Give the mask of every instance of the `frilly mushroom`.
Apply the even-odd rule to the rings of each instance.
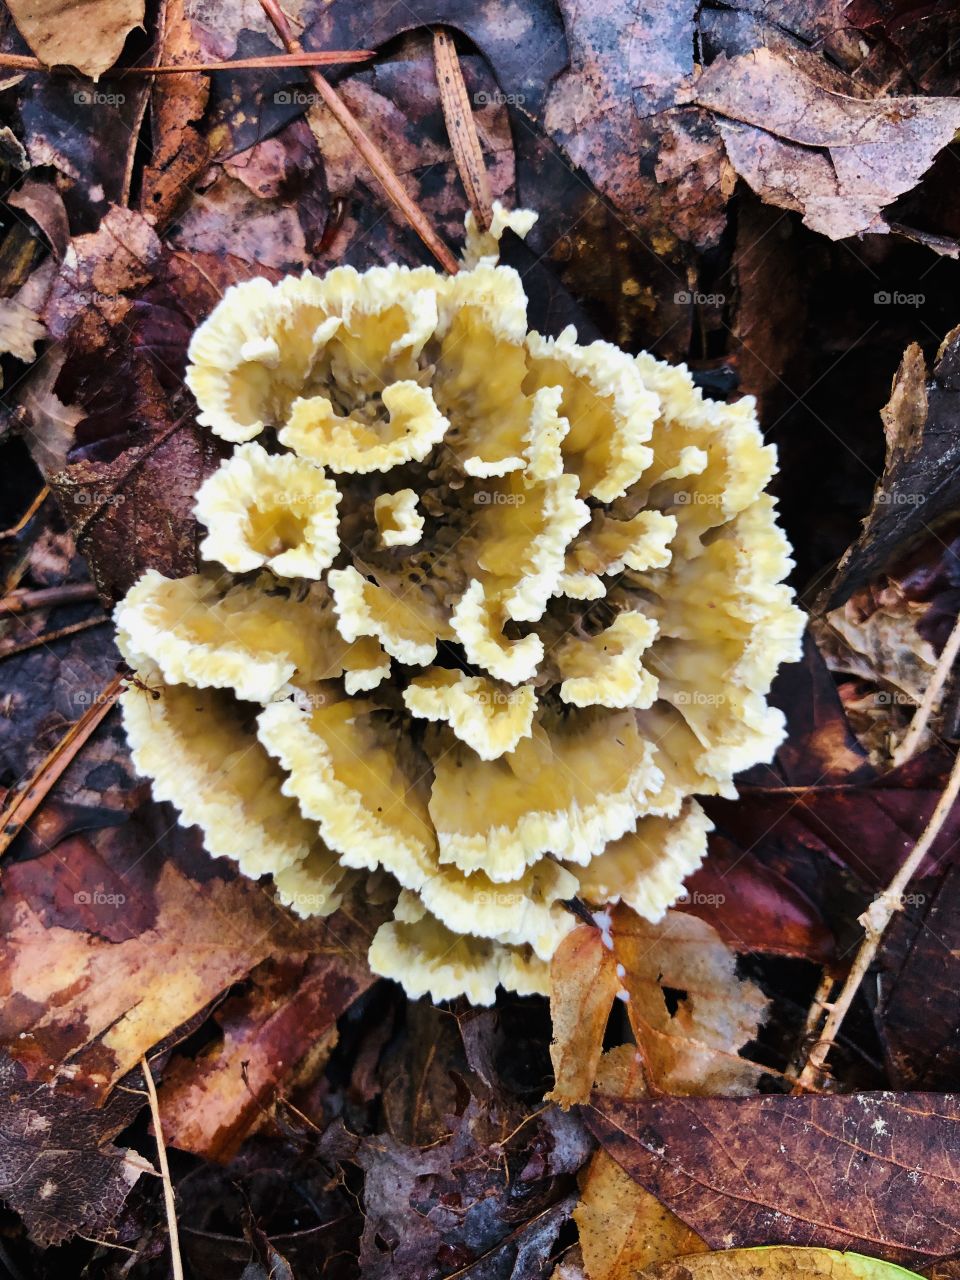
[[[564,904],[624,901],[653,921],[675,901],[705,852],[709,822],[693,797],[734,794],[734,772],[771,757],[783,734],[783,719],[765,700],[778,665],[798,657],[802,618],[784,581],[792,562],[765,487],[776,466],[748,396],[732,406],[704,399],[687,371],[598,342],[580,347],[571,328],[552,340],[528,331],[521,277],[497,263],[497,240],[507,224],[524,234],[534,216],[497,210],[489,232],[469,234],[465,270],[454,277],[393,266],[233,287],[191,341],[188,377],[204,426],[238,447],[197,493],[205,557],[221,566],[175,581],[147,572],[116,609],[120,650],[153,691],[134,685],[122,699],[136,765],[203,835],[210,853],[233,856],[247,875],[272,874],[281,899],[303,913],[327,912],[374,872],[398,894],[394,916],[372,939],[370,965],[417,995],[491,1002],[498,984],[524,993],[548,989],[550,957],[577,918]]]

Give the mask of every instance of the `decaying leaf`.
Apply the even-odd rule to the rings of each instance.
[[[810,66],[764,48],[739,57],[719,58],[692,83],[691,100],[718,116],[720,132],[733,167],[765,201],[804,213],[804,221],[814,230],[835,239],[890,230],[881,212],[898,196],[915,186],[940,150],[950,142],[960,122],[960,104],[949,98],[900,97],[866,100],[836,92],[825,76],[820,82],[810,74]]]
[[[664,1092],[680,1094],[735,1094],[752,1092],[764,1069],[737,1055],[739,1049],[755,1038],[768,1010],[768,1002],[754,983],[736,977],[736,957],[711,926],[699,918],[671,910],[659,924],[652,924],[621,905],[613,912],[612,939],[622,983],[628,996],[626,1011],[653,1085]],[[669,1009],[664,990],[675,992],[676,1008]]]
[[[688,1094],[751,1091],[764,1069],[738,1056],[738,1051],[756,1036],[768,1004],[754,984],[736,977],[734,955],[710,924],[698,917],[673,911],[653,925],[622,904],[598,918],[597,926],[581,925],[565,938],[553,962],[551,1007],[555,1031],[551,1051],[557,1082],[550,1097],[564,1107],[587,1099],[597,1074],[607,1024],[615,997],[622,997],[649,1083],[664,1092]],[[677,997],[672,1009],[665,995],[667,989]]]
[[[960,1066],[960,870],[951,866],[938,882],[927,881],[910,887],[910,910],[899,913],[885,936],[878,957],[876,1020],[894,1078],[902,1088],[950,1089]]]
[[[573,1210],[576,1196],[562,1190],[564,1177],[572,1173],[585,1154],[583,1146],[569,1142],[550,1120],[552,1108],[515,1134],[516,1115],[498,1104],[484,1105],[471,1098],[448,1140],[425,1149],[403,1146],[385,1134],[363,1140],[357,1158],[366,1175],[364,1197],[366,1219],[360,1253],[361,1273],[372,1280],[390,1280],[399,1274],[410,1280],[430,1280],[461,1268],[519,1280],[536,1280],[560,1229]]]
[[[137,1085],[138,1075],[130,1078],[131,1091],[117,1091],[103,1107],[89,1107],[71,1094],[63,1081],[50,1083],[30,1081],[24,1068],[3,1053],[0,1062],[0,1196],[23,1217],[34,1240],[41,1245],[56,1245],[78,1232],[95,1234],[110,1227],[134,1184],[148,1165],[134,1153],[113,1146],[111,1140],[129,1123],[145,1101]]]
[[[208,157],[209,144],[198,127],[209,98],[209,78],[201,73],[186,73],[182,75],[157,77],[151,91],[153,155],[143,174],[140,208],[155,224],[165,225],[187,194],[188,186],[200,173]],[[182,0],[170,0],[162,9],[162,36],[158,53],[159,60],[166,65],[202,62],[200,48]]]
[[[951,1192],[958,1178],[953,1157],[960,1131],[960,1109],[956,1095],[875,1093],[840,1096],[721,1098],[624,1099],[597,1094],[583,1113],[587,1125],[616,1161],[714,1248],[781,1243],[859,1250],[906,1265],[951,1254],[960,1249],[960,1200]]]
[[[807,1249],[784,1246],[744,1250],[739,1249],[703,1254],[699,1257],[683,1258],[651,1267],[638,1274],[638,1280],[779,1280],[792,1277],[796,1280],[870,1280],[905,1280],[916,1275],[898,1266],[859,1254],[823,1249]]]
[[[604,1149],[597,1150],[580,1178],[581,1200],[574,1211],[587,1280],[633,1280],[640,1268],[707,1250],[708,1246],[669,1209],[627,1173]],[[646,1089],[634,1046],[624,1045],[609,1051],[601,1061],[597,1074],[598,1089],[622,1097],[643,1097]]]
[[[144,0],[97,0],[84,6],[81,21],[70,0],[47,0],[40,4],[14,0],[9,7],[22,35],[38,58],[49,66],[72,66],[95,80],[115,62],[130,31],[143,23]]]
[[[158,1095],[166,1143],[211,1159],[226,1160],[235,1155],[242,1140],[268,1123],[278,1094],[291,1092],[301,1081],[312,1079],[324,1066],[337,1040],[335,1020],[374,980],[364,962],[362,941],[347,945],[356,930],[348,920],[339,920],[330,927],[330,947],[306,959],[302,955],[264,961],[252,975],[250,990],[227,1000],[214,1015],[223,1039],[212,1044],[196,1058],[174,1058]]]
[[[291,920],[256,884],[210,862],[193,838],[172,827],[160,806],[147,806],[124,824],[69,838],[41,856],[9,866],[4,877],[3,940],[0,967],[6,997],[0,1016],[0,1040],[32,1076],[45,1079],[66,1060],[75,1092],[100,1098],[155,1045],[194,1017],[271,955],[303,968],[307,952],[322,947],[331,954],[329,1009],[314,994],[313,1015],[328,1027],[353,989],[348,975],[338,990],[336,976],[337,922],[328,929]],[[266,1044],[278,1021],[291,1017],[280,999],[273,1016],[247,1029],[248,1056],[254,1061],[261,1036]],[[363,973],[363,951],[351,951],[347,940],[345,973]],[[231,1078],[237,1104],[248,1094],[238,1071]],[[257,1117],[238,1104],[236,1110],[252,1124]],[[211,1114],[207,1122],[212,1143],[218,1123]],[[283,1070],[294,1073],[298,1061],[288,1061]],[[266,1088],[256,1068],[257,1085]]]
[[[554,956],[551,966],[551,1013],[553,1024],[551,1052],[556,1082],[549,1098],[565,1108],[586,1100],[592,1088],[603,1045],[603,1038],[613,1002],[620,988],[613,951],[598,928],[584,925],[573,930],[561,943]]]

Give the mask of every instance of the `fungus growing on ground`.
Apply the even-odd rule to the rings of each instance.
[[[116,609],[123,656],[160,698],[134,684],[122,696],[135,764],[202,834],[211,854],[233,856],[247,875],[272,874],[281,900],[302,914],[329,913],[374,872],[396,892],[395,916],[372,939],[370,964],[417,995],[491,1002],[498,984],[523,992],[547,990],[550,956],[577,919],[565,904],[576,898],[595,908],[621,899],[652,921],[664,914],[704,856],[710,825],[694,797],[734,794],[733,773],[770,757],[783,736],[783,717],[765,701],[778,664],[798,658],[802,617],[783,581],[792,563],[765,487],[775,469],[774,451],[763,444],[750,397],[730,406],[704,399],[687,372],[599,341],[582,347],[571,328],[552,340],[527,331],[524,286],[514,270],[496,265],[496,236],[511,219],[498,210],[492,234],[469,237],[466,270],[453,277],[395,266],[234,285],[192,339],[188,376],[204,426],[238,447],[197,493],[203,572],[175,581],[147,572]]]

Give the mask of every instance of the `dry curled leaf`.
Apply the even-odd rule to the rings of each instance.
[[[550,1049],[556,1081],[549,1097],[564,1108],[585,1101],[591,1092],[602,1050],[604,1033],[614,1000],[620,987],[614,955],[598,928],[585,925],[573,930],[561,943],[554,956],[551,967],[551,1014],[553,1022],[553,1038]]]
[[[692,84],[691,100],[714,113],[732,166],[766,202],[801,212],[808,227],[833,239],[890,230],[881,212],[897,197],[914,187],[960,125],[960,106],[954,98],[895,97],[866,100],[835,91],[828,71],[814,79],[809,61],[801,63],[764,48],[748,54],[715,60]]]
[[[115,62],[130,31],[143,23],[145,0],[96,0],[83,6],[81,15],[69,0],[45,0],[41,3],[32,3],[28,0],[12,0],[9,8],[22,35],[38,58],[49,66],[72,66],[95,80]]]
[[[612,939],[622,983],[628,996],[626,1010],[650,1079],[656,1089],[677,1094],[734,1094],[752,1092],[765,1069],[737,1055],[739,1050],[755,1038],[768,1011],[768,1002],[754,983],[737,977],[735,955],[706,921],[673,910],[662,921],[654,925],[621,905],[613,912]],[[672,1012],[664,991],[677,992]]]

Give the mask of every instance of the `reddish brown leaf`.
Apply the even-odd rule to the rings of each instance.
[[[323,1067],[337,1039],[335,1021],[374,980],[365,962],[365,940],[346,918],[330,925],[330,947],[319,955],[264,962],[251,976],[251,991],[229,999],[214,1015],[223,1037],[196,1058],[174,1058],[158,1094],[166,1143],[213,1160],[229,1160],[243,1140],[269,1120],[278,1094],[291,1092],[301,1081],[307,1081]]]
[[[950,1254],[960,1249],[960,1203],[954,1154],[960,1141],[960,1105],[955,1095],[880,1093],[834,1096],[631,1100],[597,1094],[583,1114],[589,1128],[620,1165],[716,1249],[777,1243],[851,1249],[909,1265]]]

